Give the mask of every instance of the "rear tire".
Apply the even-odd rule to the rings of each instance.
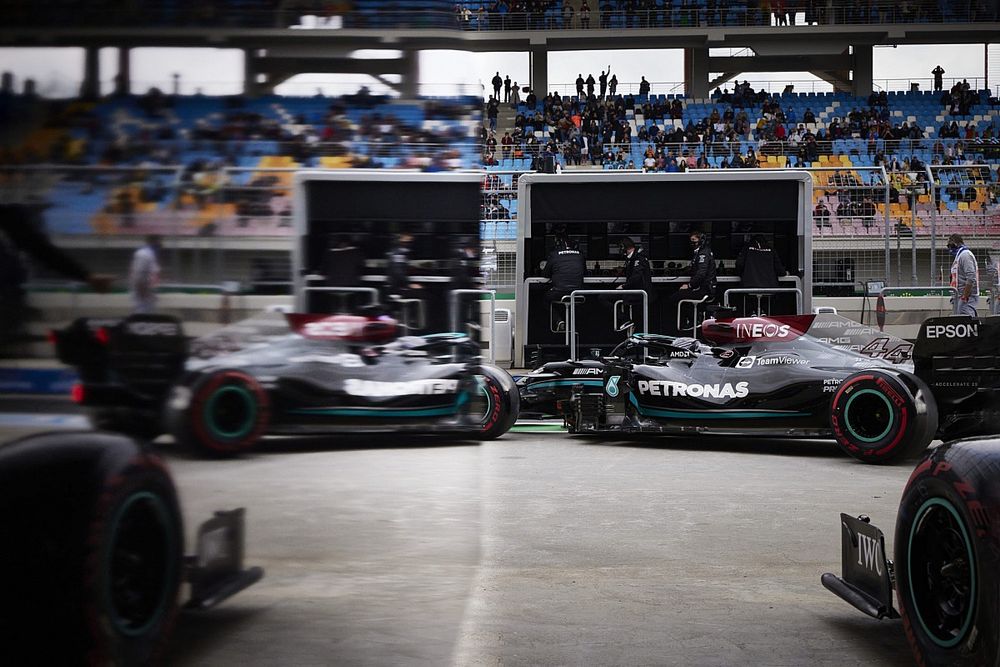
[[[256,379],[241,370],[219,370],[196,379],[190,386],[178,385],[168,399],[168,420],[171,432],[178,443],[204,455],[217,458],[236,456],[251,449],[263,434],[269,422],[270,405],[267,393]]]
[[[508,431],[518,418],[520,398],[519,393],[512,377],[504,370],[493,366],[483,365],[477,378],[479,386],[480,398],[484,399],[482,413],[477,415],[480,430],[478,436],[482,440],[490,440],[499,437]]]
[[[1000,623],[1000,533],[995,520],[1000,504],[1000,441],[979,439],[959,441],[933,449],[918,465],[904,489],[896,525],[894,558],[898,604],[906,636],[918,664],[993,665],[1000,663],[1000,637],[996,634]]]
[[[842,382],[831,403],[831,425],[835,439],[842,449],[851,456],[865,463],[883,463],[918,456],[927,448],[937,431],[937,409],[933,396],[925,383],[914,375],[902,371],[886,369],[870,369],[853,374]]]

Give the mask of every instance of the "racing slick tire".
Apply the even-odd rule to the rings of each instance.
[[[122,435],[88,432],[63,432],[30,437],[0,447],[0,512],[5,517],[0,533],[5,548],[0,551],[0,591],[9,603],[8,613],[0,615],[0,633],[6,664],[91,664],[140,665],[160,662],[177,612],[177,597],[183,574],[183,527],[175,488],[163,462],[147,448]]]
[[[891,461],[916,457],[926,450],[937,431],[938,424],[936,403],[930,389],[922,380],[907,372],[891,369],[868,369],[849,376],[840,385],[831,402],[831,427],[838,445],[851,456],[865,463],[886,463]]]
[[[512,377],[504,370],[494,366],[482,365],[480,371],[479,380],[480,396],[484,401],[480,418],[478,438],[482,440],[490,440],[501,436],[513,426],[519,414],[520,398],[518,389]]]
[[[894,557],[897,600],[905,634],[918,665],[1000,665],[1000,551],[1000,534],[995,517],[1000,506],[1000,441],[993,439],[970,439],[939,446],[927,454],[913,472],[904,490],[897,518],[894,542]]]
[[[216,458],[234,457],[251,449],[263,434],[269,422],[270,404],[268,394],[254,377],[240,370],[220,370],[198,377],[189,383],[182,383],[175,387],[167,401],[167,421],[176,442],[198,453]]]
[[[165,431],[158,416],[154,414],[120,408],[94,408],[89,411],[88,418],[92,426],[96,429],[116,432],[142,440],[154,440]]]

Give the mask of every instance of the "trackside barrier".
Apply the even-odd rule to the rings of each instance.
[[[490,330],[489,358],[490,364],[495,364],[496,355],[495,352],[495,333],[496,291],[484,289],[456,289],[450,291],[449,302],[450,323],[452,331],[457,332],[460,324],[459,319],[461,297],[464,295],[488,295],[490,298]]]
[[[905,293],[917,290],[924,290],[938,292],[948,292],[953,304],[953,312],[957,307],[955,297],[958,295],[956,287],[936,285],[938,286],[919,286],[897,287],[884,287],[879,293],[880,298],[891,295],[894,292],[898,292],[897,296],[913,296]]]
[[[578,296],[599,295],[620,297],[621,296],[641,296],[643,304],[643,330],[639,333],[645,333],[648,328],[648,295],[645,290],[592,290],[573,290],[569,296],[569,328],[571,361],[577,361],[576,318],[576,305]]]

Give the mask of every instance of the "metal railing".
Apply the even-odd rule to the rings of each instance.
[[[624,296],[642,296],[643,312],[643,334],[649,327],[649,312],[648,305],[649,297],[645,290],[608,290],[582,289],[572,291],[569,296],[569,317],[568,334],[570,341],[570,361],[577,361],[576,305],[578,301],[577,297],[591,295],[613,296],[617,297]]]

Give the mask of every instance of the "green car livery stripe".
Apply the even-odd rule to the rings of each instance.
[[[589,380],[567,379],[562,379],[558,380],[550,380],[542,381],[525,385],[524,389],[531,390],[546,387],[571,386],[577,385],[599,387],[603,387],[603,380],[599,380],[593,379]]]
[[[451,405],[427,408],[394,408],[372,407],[340,407],[318,408],[302,408],[291,410],[291,414],[313,415],[369,417],[423,417],[444,416],[456,414],[460,405],[456,403]]]
[[[646,407],[641,405],[633,394],[629,398],[641,416],[661,417],[679,419],[749,419],[791,417],[800,417],[809,416],[809,413],[796,411],[725,409],[683,410],[663,409]]]

